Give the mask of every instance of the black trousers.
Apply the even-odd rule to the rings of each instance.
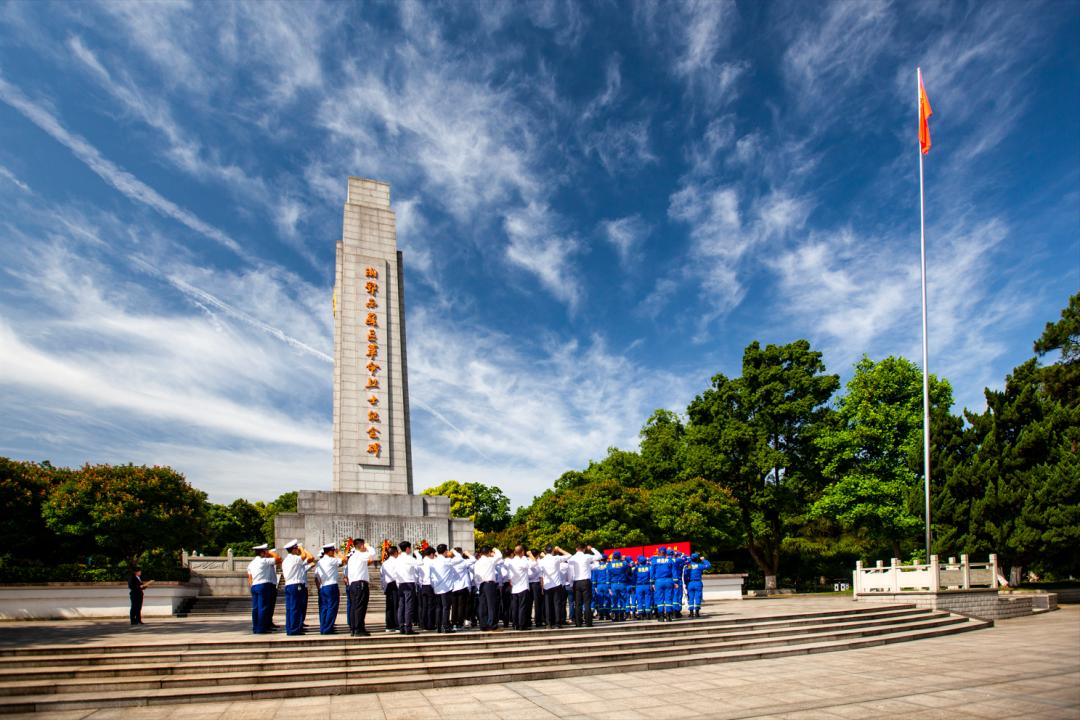
[[[480,587],[479,604],[478,612],[480,625],[483,630],[492,630],[497,627],[499,612],[500,595],[498,585],[494,582],[483,582]]]
[[[401,631],[411,632],[413,628],[413,620],[415,609],[417,594],[416,583],[398,583],[398,626]]]
[[[370,593],[369,583],[365,581],[355,581],[348,584],[347,591],[350,603],[349,625],[351,633],[366,632],[365,625]]]
[[[585,626],[592,627],[592,584],[591,580],[586,579],[575,581],[573,586],[574,592],[575,616],[575,625],[580,627],[584,621]]]
[[[529,617],[529,607],[530,595],[528,589],[523,591],[511,594],[510,613],[512,624],[515,630],[522,630],[527,628]]]
[[[511,626],[511,606],[512,590],[509,582],[504,582],[500,588],[500,617],[505,628]]]
[[[396,582],[389,582],[384,592],[385,602],[385,623],[386,629],[393,630],[398,629],[397,613],[398,599],[398,590]]]
[[[553,626],[562,627],[566,621],[566,588],[560,584],[550,589],[545,590],[543,595],[545,602],[545,617],[549,626]]]
[[[454,626],[459,628],[464,626],[468,613],[468,605],[470,598],[470,590],[466,588],[451,592],[451,621]]]
[[[141,623],[141,611],[144,599],[144,595],[141,591],[137,593],[133,592],[129,593],[130,597],[130,624],[136,625]]]
[[[532,603],[534,622],[537,627],[541,627],[545,625],[545,605],[543,595],[542,583],[540,581],[530,582],[531,605]]]
[[[453,595],[450,591],[445,593],[435,595],[435,612],[438,629],[444,631],[451,629],[450,619]]]
[[[438,602],[432,585],[421,585],[419,601],[420,609],[419,623],[422,628],[426,630],[434,630],[436,626],[436,620],[438,609]]]

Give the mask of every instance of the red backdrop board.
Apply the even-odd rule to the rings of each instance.
[[[683,541],[679,542],[667,542],[659,544],[642,546],[614,548],[602,550],[603,553],[609,557],[616,551],[619,551],[623,557],[631,557],[635,558],[640,555],[650,558],[656,554],[656,550],[661,547],[672,548],[681,552],[687,555],[691,554],[691,546],[689,541]]]

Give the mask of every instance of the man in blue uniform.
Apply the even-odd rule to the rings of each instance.
[[[636,618],[640,620],[646,618],[651,612],[653,604],[650,566],[644,555],[639,555],[633,573],[636,608]]]
[[[600,562],[594,570],[592,575],[593,589],[592,605],[596,611],[598,619],[608,619],[610,610],[610,586],[608,578],[608,559],[606,555],[603,555]]]
[[[653,582],[658,621],[663,622],[671,621],[670,614],[673,608],[672,599],[674,564],[666,548],[659,548],[656,555],[651,562],[651,578]]]
[[[688,561],[687,556],[679,551],[674,550],[674,559],[675,569],[673,577],[672,612],[675,616],[681,619],[685,587],[683,583],[683,569]]]
[[[608,579],[610,591],[610,613],[613,620],[622,621],[626,619],[627,605],[627,583],[629,579],[630,565],[628,561],[623,559],[619,551],[615,551],[607,566],[608,570]]]
[[[683,578],[687,591],[689,614],[691,618],[700,616],[700,609],[703,588],[702,575],[704,571],[710,568],[711,564],[697,553],[693,553],[683,570]]]

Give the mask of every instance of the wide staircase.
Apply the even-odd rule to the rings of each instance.
[[[401,635],[378,633],[360,639],[346,635],[246,636],[226,631],[215,639],[181,642],[133,640],[107,645],[12,647],[0,649],[0,712],[59,711],[99,707],[208,702],[421,689],[455,685],[505,682],[658,669],[836,651],[935,637],[988,627],[991,623],[943,612],[898,605],[818,610],[752,617],[727,615],[707,605],[704,618],[666,623],[649,622],[599,623],[592,628],[514,632]]]

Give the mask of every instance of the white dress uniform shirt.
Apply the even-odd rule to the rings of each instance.
[[[421,562],[414,556],[410,553],[401,552],[398,556],[397,560],[394,565],[394,574],[398,583],[416,583],[420,581],[420,575],[422,567]]]
[[[317,563],[315,569],[315,576],[319,586],[337,584],[341,562],[339,558],[328,555],[324,555]]]
[[[296,584],[306,585],[307,573],[307,564],[303,557],[299,555],[291,553],[284,558],[282,565],[282,570],[285,580],[285,586]]]
[[[467,589],[470,585],[472,577],[472,567],[475,562],[473,558],[466,559],[455,551],[453,551],[453,557],[449,560],[453,567],[455,572],[455,579],[451,590],[456,592],[460,590]]]
[[[530,584],[534,582],[540,582],[542,577],[542,572],[537,560],[529,558],[529,574],[528,578]]]
[[[380,569],[380,583],[381,589],[385,592],[387,587],[390,582],[396,582],[396,578],[393,570],[396,559],[393,555],[388,555],[385,561],[382,562]]]
[[[369,560],[374,557],[374,552],[369,548],[363,551],[354,548],[348,558],[346,572],[349,583],[360,581],[369,581]]]
[[[594,566],[602,559],[601,553],[594,548],[590,556],[582,551],[577,552],[567,560],[570,571],[572,581],[587,580],[591,580],[592,571]]]
[[[420,569],[419,582],[421,586],[428,586],[433,585],[432,576],[431,574],[435,558],[424,556],[422,555]]]
[[[501,551],[496,548],[493,556],[482,556],[477,559],[473,567],[474,574],[477,585],[486,582],[494,582],[498,581],[499,575],[499,569],[502,564],[502,556]]]
[[[524,592],[529,590],[529,566],[530,562],[528,558],[523,555],[513,557],[505,563],[509,572],[509,577],[511,584],[511,593],[517,593]]]
[[[267,583],[272,583],[276,586],[277,582],[276,561],[274,557],[255,557],[249,564],[246,571],[251,575],[253,587],[260,584]]]
[[[458,579],[458,574],[455,568],[453,560],[444,556],[438,555],[429,563],[428,572],[432,587],[435,594],[440,595],[448,593],[452,591]]]
[[[548,554],[539,561],[538,566],[542,574],[544,590],[550,590],[556,587],[564,584],[564,574],[566,570],[566,557],[553,554]]]

